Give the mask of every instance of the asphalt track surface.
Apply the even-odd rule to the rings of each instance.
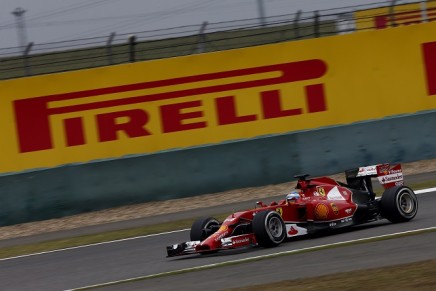
[[[254,248],[228,251],[206,256],[195,255],[175,258],[166,258],[165,246],[171,244],[188,240],[190,235],[187,230],[164,234],[154,235],[108,243],[34,255],[0,260],[0,290],[65,290],[116,281],[224,262],[346,241],[427,228],[436,227],[434,212],[436,208],[436,191],[418,195],[419,211],[414,220],[400,224],[392,224],[384,220],[356,227],[350,231],[312,238],[295,239],[272,249]],[[380,241],[314,251],[246,263],[128,283],[100,288],[102,290],[220,290],[227,288],[322,275],[332,273],[419,261],[436,258],[436,231],[422,234]]]

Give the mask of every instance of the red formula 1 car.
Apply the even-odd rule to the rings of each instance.
[[[401,165],[378,164],[378,165],[356,168],[345,172],[347,184],[339,182],[327,177],[308,179],[308,175],[294,176],[299,179],[295,191],[289,194],[284,200],[265,205],[261,202],[257,203],[259,207],[250,210],[234,213],[229,216],[221,223],[213,218],[201,218],[193,223],[190,233],[190,241],[167,246],[167,257],[198,253],[202,254],[215,252],[220,250],[251,246],[272,247],[279,245],[287,238],[314,233],[321,231],[337,229],[369,222],[384,218],[395,223],[408,221],[415,217],[418,209],[418,203],[415,193],[408,187],[404,186]],[[372,177],[376,177],[385,189],[381,198],[377,198],[372,187]]]

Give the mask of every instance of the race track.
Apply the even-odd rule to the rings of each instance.
[[[65,290],[183,269],[252,257],[365,238],[426,228],[436,227],[434,212],[436,208],[436,191],[418,195],[419,203],[419,211],[415,219],[407,223],[399,224],[392,224],[387,221],[381,221],[356,227],[351,231],[313,238],[290,241],[272,249],[259,248],[222,252],[214,255],[202,256],[198,255],[166,259],[165,245],[185,241],[190,237],[188,231],[182,231],[72,249],[29,256],[0,260],[0,286],[2,290]],[[221,290],[225,288],[264,283],[352,270],[397,264],[436,258],[436,231],[422,234],[380,241],[327,249],[206,270],[140,281],[102,288],[104,290]]]

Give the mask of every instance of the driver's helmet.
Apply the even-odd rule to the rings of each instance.
[[[300,200],[300,194],[296,191],[292,191],[291,193],[287,194],[286,199],[289,202],[294,202],[298,200],[299,198]]]

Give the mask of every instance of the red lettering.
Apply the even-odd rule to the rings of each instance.
[[[52,143],[50,127],[48,116],[49,116],[47,105],[47,102],[42,98],[33,98],[14,101],[15,109],[16,126],[17,128],[18,140],[20,152],[29,152],[50,149],[53,147]]]
[[[163,131],[165,133],[187,130],[202,128],[206,127],[207,123],[203,121],[200,122],[184,123],[185,120],[196,118],[203,117],[203,112],[199,111],[187,112],[183,113],[182,110],[185,109],[198,107],[202,105],[201,101],[197,100],[199,101],[194,101],[160,106],[161,115],[161,119]]]
[[[408,10],[410,11],[400,12],[395,13],[392,15],[378,15],[374,17],[374,22],[375,28],[380,29],[386,28],[389,25],[393,26],[404,25],[417,24],[422,22],[422,17],[421,10]],[[435,21],[436,12],[435,14],[436,8],[427,8],[427,17],[428,21]]]
[[[426,43],[422,44],[424,67],[425,67],[425,71],[427,87],[427,91],[428,95],[435,95],[436,93],[436,42],[428,42],[430,43]]]
[[[49,149],[53,148],[50,120],[50,116],[76,112],[80,112],[104,108],[115,108],[120,106],[167,100],[230,91],[316,79],[321,77],[327,72],[327,66],[324,61],[316,59],[225,71],[161,80],[81,91],[22,99],[14,101],[15,114],[19,149],[22,153]],[[101,141],[115,140],[118,131],[123,131],[130,137],[151,135],[144,127],[148,120],[148,114],[141,109],[118,112],[97,115],[97,119]],[[206,122],[199,122],[183,123],[189,119],[203,117],[203,111],[183,113],[183,109],[201,106],[201,101],[188,102],[161,106],[161,114],[163,133],[207,127]],[[219,125],[246,122],[257,120],[257,115],[238,116],[234,96],[218,98],[216,102]],[[82,120],[75,118],[64,122],[66,142],[69,147],[86,143]],[[297,113],[291,109],[282,109],[278,97],[274,95],[279,93],[267,93],[262,101],[266,106],[264,115],[271,118]],[[170,87],[160,93],[132,96],[117,99],[80,103],[81,98],[111,94],[124,93],[155,88],[165,88]],[[325,103],[320,90],[315,87],[307,86],[309,112],[316,112],[325,108]],[[49,103],[67,100],[78,100],[74,105],[58,106]],[[128,123],[116,124],[115,118],[124,116],[130,118]],[[172,90],[170,86],[184,84],[189,89]],[[233,77],[248,76],[248,80],[232,82]],[[217,84],[210,86],[197,83],[214,80]],[[266,73],[275,73],[268,77],[260,77]]]
[[[237,110],[234,96],[229,96],[227,97],[216,98],[216,108],[218,120],[218,125],[223,125],[239,123],[253,121],[257,120],[257,115],[253,115],[237,116]]]
[[[84,132],[83,121],[81,117],[76,117],[78,118],[72,118],[66,119],[65,118],[64,123],[66,138],[66,143],[68,147],[73,146],[81,145],[85,144],[85,137]]]
[[[261,92],[262,105],[263,109],[263,114],[265,119],[275,118],[289,116],[302,114],[302,109],[300,108],[283,110],[281,105],[281,101],[280,97],[279,90],[274,90],[272,91],[267,91]]]
[[[375,28],[379,29],[386,28],[388,24],[388,16],[384,15],[378,15],[380,16],[375,16],[374,19],[375,24]]]
[[[307,104],[308,108],[308,113],[312,113],[326,111],[327,109],[326,101],[325,99],[324,88],[323,84],[315,84],[313,85],[309,85],[305,87]]]
[[[96,116],[98,127],[99,134],[99,138],[100,142],[112,141],[117,139],[117,132],[121,131],[126,133],[128,137],[132,138],[150,135],[150,134],[144,127],[148,121],[148,115],[145,111],[138,109],[134,109],[132,110],[128,110],[116,112],[100,114]],[[117,119],[122,117],[130,119],[124,123],[117,123]]]

